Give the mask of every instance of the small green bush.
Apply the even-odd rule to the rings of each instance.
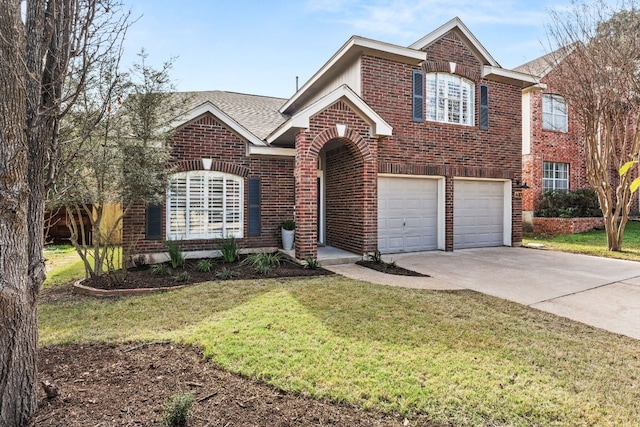
[[[196,264],[195,268],[197,271],[204,272],[209,272],[211,271],[213,267],[213,263],[211,260],[207,259],[200,259]]]
[[[381,263],[382,261],[382,255],[380,251],[376,249],[372,254],[368,254],[367,257],[368,260],[377,263]]]
[[[228,263],[232,263],[238,260],[239,256],[239,248],[237,242],[235,238],[231,238],[224,241],[222,248],[222,256],[224,261]]]
[[[540,217],[554,217],[565,218],[588,217],[598,217],[602,216],[596,192],[590,189],[581,189],[567,192],[554,191],[544,192],[537,201],[535,216]]]
[[[222,268],[215,273],[215,277],[218,279],[223,280],[228,280],[232,278],[238,274],[238,273],[228,268]]]
[[[250,265],[254,270],[260,274],[265,274],[280,265],[280,255],[277,253],[258,253],[247,256],[241,263],[245,265]]]
[[[304,268],[307,269],[315,270],[321,268],[321,264],[316,258],[310,257],[306,257],[302,262]]]
[[[183,427],[187,425],[187,421],[190,414],[191,408],[194,401],[194,397],[192,393],[182,393],[175,395],[165,406],[162,421],[165,426],[172,427]]]
[[[170,258],[172,268],[184,267],[185,260],[181,245],[176,241],[167,240],[165,243],[166,248]]]
[[[185,281],[189,280],[190,276],[187,271],[184,271],[179,274],[173,277],[173,280],[178,283],[187,282]]]
[[[293,220],[287,219],[289,220],[284,220],[281,225],[281,229],[282,228],[286,230],[294,230],[295,228],[295,221]]]
[[[171,268],[167,265],[163,263],[159,264],[154,264],[150,266],[150,269],[153,274],[162,276],[171,274]]]

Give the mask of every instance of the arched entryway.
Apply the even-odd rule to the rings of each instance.
[[[300,133],[296,141],[296,163],[295,168],[296,190],[296,257],[302,259],[309,257],[317,258],[318,242],[357,254],[362,254],[375,250],[377,242],[377,182],[376,151],[371,142],[366,140],[357,132],[345,126],[337,125],[321,132],[312,139],[307,133]]]

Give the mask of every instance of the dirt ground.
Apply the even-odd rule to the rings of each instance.
[[[167,343],[128,343],[124,344],[67,345],[40,348],[38,361],[40,382],[53,384],[59,395],[48,400],[43,387],[40,391],[39,405],[31,426],[160,426],[165,404],[176,394],[190,391],[195,395],[188,426],[372,426],[432,426],[426,421],[417,419],[407,420],[399,416],[386,415],[282,392],[267,385],[222,371],[203,359],[198,349]]]

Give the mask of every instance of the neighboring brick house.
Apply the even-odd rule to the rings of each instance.
[[[522,141],[522,179],[530,189],[523,191],[522,207],[523,215],[523,226],[525,230],[532,230],[534,213],[537,208],[537,201],[545,191],[571,191],[591,187],[587,177],[585,151],[579,123],[564,99],[554,87],[553,82],[558,79],[562,61],[558,62],[559,52],[555,51],[533,60],[514,69],[516,71],[536,76],[541,84],[523,88],[522,99],[523,128]],[[638,212],[638,201],[637,196],[632,205],[632,212]],[[615,183],[617,170],[611,170],[611,176]]]
[[[557,52],[552,52],[518,67],[514,70],[536,76],[540,79],[540,84],[523,89],[522,97],[523,132],[522,137],[522,162],[523,166],[522,179],[530,189],[523,191],[522,208],[524,229],[531,229],[537,202],[544,192],[553,190],[566,191],[590,187],[586,175],[586,168],[583,144],[575,116],[570,113],[564,98],[555,91],[552,83],[556,67],[550,65],[557,56]]]
[[[163,206],[136,206],[124,221],[124,244],[135,246],[136,253],[164,252],[163,239],[178,239],[187,251],[206,251],[219,248],[223,237],[237,237],[245,248],[276,248],[279,244],[279,226],[284,219],[296,219],[295,250],[296,258],[316,257],[318,245],[332,246],[361,255],[378,249],[384,253],[492,246],[518,246],[521,242],[521,200],[513,195],[521,178],[521,91],[537,82],[532,76],[501,68],[457,17],[407,48],[354,36],[289,100],[215,91],[193,93],[192,109],[176,123],[172,163],[175,168]]]

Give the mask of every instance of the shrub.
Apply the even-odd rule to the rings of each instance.
[[[202,272],[209,272],[211,271],[213,267],[213,263],[211,260],[207,259],[200,259],[197,263],[195,267],[196,270]]]
[[[172,268],[184,267],[185,262],[185,258],[181,246],[177,241],[172,241],[170,240],[165,242],[165,245],[170,258]]]
[[[178,283],[186,282],[190,277],[187,271],[184,271],[179,274],[173,277],[173,280]]]
[[[163,264],[154,264],[150,266],[150,269],[153,274],[158,275],[169,275],[171,272],[171,268],[169,268],[167,264],[161,263]]]
[[[238,273],[228,268],[222,268],[215,273],[215,277],[222,280],[226,280],[230,279],[238,274]]]
[[[535,216],[540,217],[555,217],[564,218],[587,217],[600,217],[602,215],[596,193],[590,189],[581,189],[567,192],[551,191],[543,193],[538,200]]]
[[[306,257],[302,262],[304,268],[307,269],[315,270],[321,268],[321,264],[316,258],[310,257]]]
[[[280,255],[277,253],[256,253],[249,256],[242,261],[242,264],[246,265],[250,265],[254,270],[260,274],[265,274],[274,268],[280,265]]]
[[[239,250],[236,239],[232,238],[224,241],[222,248],[222,256],[224,261],[228,263],[233,263],[238,259],[239,255]]]
[[[287,219],[289,220],[284,220],[281,225],[282,228],[286,230],[294,230],[295,228],[295,221],[293,220]]]
[[[382,261],[382,255],[380,251],[379,250],[375,250],[372,254],[368,254],[367,256],[368,260],[377,263],[381,263]]]
[[[170,427],[183,427],[187,425],[187,421],[189,416],[194,399],[193,393],[182,393],[174,396],[172,398],[165,406],[162,420],[164,425]]]

